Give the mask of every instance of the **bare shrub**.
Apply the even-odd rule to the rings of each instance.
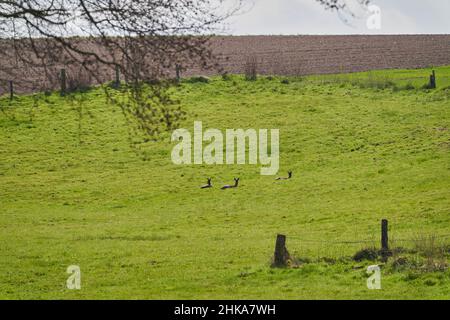
[[[376,74],[370,71],[367,74],[367,78],[357,78],[352,80],[351,84],[361,88],[372,89],[378,89],[382,90],[390,88],[395,89],[398,87],[396,85],[386,74],[382,75]]]
[[[446,257],[446,245],[439,241],[435,236],[431,235],[432,236],[419,236],[415,241],[415,248],[419,254],[425,258],[425,264],[421,267],[426,271],[430,272],[437,271],[445,271],[448,267],[448,263]]]
[[[221,76],[222,76],[222,80],[227,81],[231,80],[231,77],[228,72],[224,71],[226,72],[223,72]]]
[[[353,255],[353,260],[358,262],[366,260],[371,261],[376,261],[379,256],[379,250],[378,250],[375,248],[365,248],[355,253],[354,257]]]
[[[81,68],[77,70],[71,70],[67,75],[67,91],[68,93],[77,92],[82,92],[86,91],[90,89],[92,84],[92,75],[83,68]]]
[[[194,76],[190,78],[185,82],[192,83],[208,83],[210,82],[210,78],[206,76]]]

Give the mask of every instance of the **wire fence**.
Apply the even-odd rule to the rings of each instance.
[[[423,233],[417,232],[414,236],[408,237],[403,235],[399,237],[394,233],[388,235],[386,224],[386,229],[381,231],[381,236],[373,234],[371,237],[363,239],[351,239],[347,234],[347,239],[319,239],[320,235],[315,234],[312,239],[311,235],[305,234],[304,235],[287,233],[285,236],[286,246],[292,255],[298,258],[322,259],[327,258],[333,258],[352,257],[358,252],[365,249],[369,249],[377,251],[387,250],[394,254],[406,252],[417,256],[427,252],[438,252],[444,254],[450,254],[450,233],[437,234],[431,233]]]
[[[305,239],[304,237],[300,236],[293,235],[287,234],[288,238],[293,239],[298,239],[306,243],[316,243],[321,244],[319,243],[328,244],[357,244],[372,243],[379,240],[374,239],[352,240],[325,240]],[[414,243],[412,242],[421,241],[420,236],[417,238],[408,238],[410,239],[392,237],[390,241],[395,242],[409,242]],[[437,240],[442,239],[450,239],[450,234],[446,234],[442,235],[429,235],[427,236]]]

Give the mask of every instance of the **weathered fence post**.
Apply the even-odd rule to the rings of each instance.
[[[274,256],[274,260],[273,267],[284,267],[288,265],[288,261],[290,258],[290,256],[286,248],[286,236],[281,234],[278,234],[276,240]]]
[[[114,84],[115,88],[119,88],[120,86],[120,67],[117,65],[116,64],[115,71],[115,80]]]
[[[387,261],[388,258],[390,254],[389,248],[388,233],[388,220],[386,219],[382,219],[381,224],[381,253],[382,261]]]
[[[432,70],[432,74],[430,76],[430,81],[429,86],[431,89],[435,89],[436,87],[436,79],[435,70]]]
[[[180,82],[181,78],[181,65],[177,64],[176,64],[175,68],[176,74],[176,81],[179,82]]]
[[[381,222],[381,249],[384,250],[389,250],[388,237],[388,220],[384,219]]]
[[[13,100],[14,96],[14,85],[12,80],[10,81],[9,82],[9,86],[10,96],[10,100]]]
[[[60,74],[60,84],[61,90],[60,92],[61,96],[64,96],[66,92],[66,71],[65,69],[61,69]]]

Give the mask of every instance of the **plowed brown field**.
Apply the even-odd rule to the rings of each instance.
[[[420,68],[443,65],[450,65],[450,35],[371,35],[321,36],[307,35],[303,36],[222,36],[214,37],[211,41],[211,47],[217,59],[221,70],[234,74],[244,73],[246,63],[252,59],[257,59],[257,73],[268,75],[299,75],[354,72],[378,69],[407,68]],[[191,68],[183,72],[182,76],[203,75],[213,75],[218,73],[216,69],[206,70]],[[113,80],[113,74],[112,70],[107,70],[99,77],[106,80]],[[8,85],[6,80],[0,83],[0,94],[7,92]],[[18,93],[33,90],[33,88],[22,88],[18,85],[14,88]]]
[[[353,72],[377,69],[404,68],[419,68],[450,64],[450,35],[406,35],[368,36],[353,35],[349,36],[252,36],[220,37],[214,38],[212,44],[214,53],[220,56],[221,66],[230,73],[243,73],[245,62],[252,56],[257,58],[258,62],[257,67],[258,73],[267,74],[293,75]],[[194,73],[199,70],[190,70]]]

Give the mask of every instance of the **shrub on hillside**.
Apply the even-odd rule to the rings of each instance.
[[[226,72],[225,72],[223,73],[222,74],[222,80],[227,81],[231,80],[231,76]]]
[[[365,260],[371,261],[375,261],[378,257],[379,256],[379,252],[377,249],[373,248],[366,248],[359,251],[353,256],[353,260],[359,262]]]
[[[208,83],[210,82],[210,78],[206,76],[193,76],[186,81],[189,83]]]
[[[84,69],[80,69],[78,70],[73,70],[69,71],[66,77],[67,85],[66,89],[68,93],[75,92],[82,92],[86,91],[90,89],[92,85],[92,77],[90,73]]]

